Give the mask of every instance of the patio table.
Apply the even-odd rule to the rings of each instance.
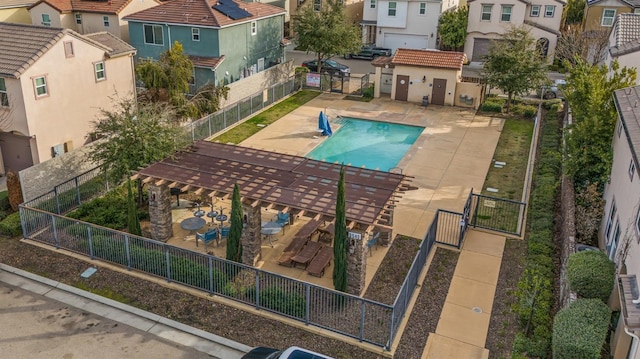
[[[182,229],[190,231],[190,234],[193,235],[195,231],[199,230],[205,226],[206,224],[206,220],[200,217],[190,217],[181,221],[180,225]]]
[[[269,241],[271,247],[274,247],[273,242],[273,235],[274,235],[278,233],[282,230],[282,228],[278,223],[274,222],[268,222],[264,224],[263,224],[261,228],[261,234],[265,235]]]

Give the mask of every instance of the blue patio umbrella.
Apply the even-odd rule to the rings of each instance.
[[[322,135],[325,136],[331,136],[332,134],[332,130],[329,123],[327,116],[321,111],[319,120],[319,124],[320,124],[319,128],[323,130]]]
[[[325,128],[325,124],[324,120],[325,116],[322,110],[319,115],[318,122],[318,129],[322,131],[324,135]]]

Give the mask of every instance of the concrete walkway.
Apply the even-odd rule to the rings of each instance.
[[[428,359],[453,358],[486,359],[489,355],[489,350],[484,348],[488,332],[492,307],[500,269],[505,242],[505,237],[475,230],[469,230],[466,236],[443,309],[435,333],[430,333],[422,358]]]

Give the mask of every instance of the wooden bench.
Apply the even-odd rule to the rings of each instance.
[[[316,255],[320,249],[322,245],[317,242],[309,241],[302,249],[299,253],[292,257],[291,260],[294,266],[296,266],[299,264],[303,265],[306,270],[309,263]]]
[[[318,253],[316,255],[311,261],[307,267],[307,272],[311,275],[318,277],[323,277],[325,270],[330,264],[334,254],[333,247],[327,246],[322,246]]]
[[[302,237],[294,237],[290,244],[284,249],[281,255],[278,260],[278,264],[291,267],[293,264],[291,260],[305,245],[307,242],[308,238]]]
[[[295,237],[304,237],[308,239],[317,231],[319,226],[320,226],[321,221],[319,220],[311,219],[311,220],[302,226],[295,235]]]

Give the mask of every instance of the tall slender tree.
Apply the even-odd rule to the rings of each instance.
[[[128,211],[127,224],[128,232],[131,234],[141,236],[142,232],[137,212],[137,208],[136,201],[133,194],[131,180],[127,180],[127,189],[128,195],[127,199],[128,205]]]
[[[231,216],[231,226],[227,242],[226,259],[240,263],[242,262],[242,249],[241,238],[243,227],[243,215],[241,199],[239,189],[237,183],[234,186],[232,201]]]
[[[336,202],[335,219],[334,254],[334,262],[333,281],[335,289],[339,291],[346,292],[347,288],[347,240],[345,186],[344,179],[344,166],[342,166],[340,172]]]

